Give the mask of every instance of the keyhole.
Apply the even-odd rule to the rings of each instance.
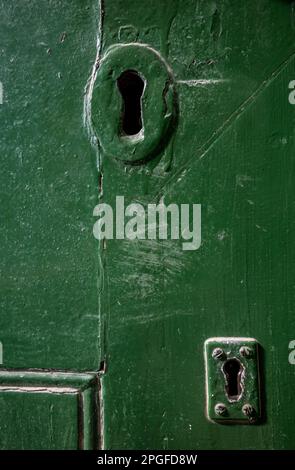
[[[132,70],[128,70],[123,72],[117,80],[117,85],[122,97],[123,102],[121,124],[121,135],[134,136],[140,132],[143,126],[142,121],[142,110],[141,101],[145,85],[144,81],[136,71]]]
[[[226,381],[226,387],[225,385],[226,393],[228,398],[231,402],[239,400],[241,396],[243,391],[242,382],[242,377],[244,368],[239,360],[234,358],[228,360],[224,363],[223,370]]]

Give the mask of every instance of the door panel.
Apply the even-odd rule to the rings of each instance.
[[[99,389],[96,374],[82,374],[47,372],[15,372],[0,372],[0,414],[1,418],[0,431],[0,449],[30,449],[34,450],[43,449],[96,449],[99,441],[99,419],[100,413],[98,401]]]
[[[1,81],[3,88],[3,102],[0,106],[1,120],[1,243],[0,248],[1,292],[0,340],[3,345],[4,364],[6,368],[44,368],[86,370],[99,369],[100,359],[98,288],[98,251],[91,230],[93,209],[97,196],[97,174],[95,166],[95,156],[88,141],[83,122],[84,88],[87,82],[95,52],[97,3],[92,1],[59,2],[33,1],[0,2]]]
[[[105,448],[178,449],[250,449],[293,448],[294,440],[291,430],[293,367],[288,360],[289,346],[294,328],[293,302],[294,292],[294,257],[292,239],[294,235],[294,192],[292,183],[294,142],[294,109],[288,100],[289,84],[294,74],[294,36],[293,11],[289,2],[278,1],[218,2],[213,1],[149,2],[141,8],[136,2],[105,1],[100,56],[101,63],[113,44],[137,41],[155,49],[172,69],[176,91],[178,114],[173,134],[157,157],[138,165],[122,164],[122,156],[108,154],[107,149],[102,148],[103,200],[114,208],[117,194],[125,197],[125,207],[130,203],[158,203],[163,197],[166,204],[202,204],[202,245],[197,251],[183,251],[180,240],[106,240],[103,251],[105,287],[108,293],[103,297],[103,310],[107,333],[106,348],[108,371],[103,378],[105,421]],[[255,338],[260,344],[260,369],[262,417],[255,425],[232,423],[226,426],[210,422],[206,415],[204,342],[211,337],[238,337]]]

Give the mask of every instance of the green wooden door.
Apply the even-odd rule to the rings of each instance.
[[[1,226],[1,319],[0,338],[3,355],[0,376],[0,448],[205,449],[289,449],[295,446],[292,429],[294,409],[293,396],[295,358],[294,275],[295,199],[293,180],[295,90],[295,12],[293,2],[278,0],[244,1],[216,0],[128,0],[22,1],[0,2]],[[230,338],[256,338],[259,366],[248,366],[247,358],[239,358],[243,368],[242,399],[229,401],[226,375],[208,350],[205,368],[204,343],[226,348]],[[182,226],[177,236],[159,236],[149,232],[148,207],[160,204],[201,208],[201,222],[194,246],[188,248]],[[239,414],[245,396],[259,407],[257,421],[233,419],[227,425],[208,419],[205,402],[212,400],[212,411],[222,393],[230,417],[234,406]],[[114,226],[105,228],[105,238],[97,240],[103,208],[112,210]],[[123,218],[117,216],[121,202],[131,210]],[[231,349],[238,357],[241,343]],[[144,210],[139,230],[138,211]],[[213,343],[205,342],[211,338],[224,338]]]

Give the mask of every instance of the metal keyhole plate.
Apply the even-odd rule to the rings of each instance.
[[[210,338],[205,343],[206,393],[206,408],[207,416],[211,421],[220,422],[252,424],[257,423],[261,415],[260,389],[259,366],[259,349],[257,341],[252,338],[229,337],[223,338]]]

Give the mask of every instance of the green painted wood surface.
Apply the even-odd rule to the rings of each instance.
[[[0,1],[0,79],[3,89],[3,98],[0,105],[0,197],[1,203],[0,226],[0,339],[3,350],[3,368],[8,370],[1,379],[0,398],[0,449],[58,449],[97,448],[100,442],[97,433],[99,414],[96,404],[98,397],[98,388],[69,392],[75,385],[76,376],[58,374],[59,383],[55,386],[56,374],[48,370],[98,371],[101,362],[98,293],[98,277],[99,261],[97,245],[92,234],[92,211],[97,199],[97,172],[95,162],[95,152],[91,149],[83,121],[84,90],[91,71],[96,45],[98,6],[96,1],[26,1],[18,0],[14,2]],[[47,369],[39,387],[49,388],[48,393],[35,391],[36,379],[27,369]]]
[[[3,344],[4,364],[6,368],[46,368],[83,370],[99,368],[100,358],[97,276],[98,258],[96,244],[91,232],[93,208],[97,198],[97,180],[94,157],[83,125],[83,109],[84,91],[95,54],[97,27],[97,2],[87,0],[82,2],[34,1],[19,1],[13,2],[0,1],[0,73],[3,86],[3,103],[0,107],[1,145],[1,240],[0,249],[1,293],[0,340]]]
[[[0,216],[0,340],[3,346],[3,368],[14,374],[16,370],[39,369],[97,372],[103,359],[107,367],[102,379],[104,448],[145,449],[288,449],[294,447],[293,420],[294,365],[288,363],[288,343],[294,339],[294,204],[293,173],[295,108],[288,102],[289,82],[295,79],[295,19],[293,3],[281,0],[241,1],[219,0],[113,0],[57,1],[0,1],[0,80],[3,85],[3,102],[0,106],[1,211]],[[178,121],[168,145],[149,163],[132,167],[107,157],[91,142],[83,121],[89,110],[87,86],[96,58],[100,60],[112,44],[141,42],[155,48],[171,68],[175,78],[178,106]],[[263,421],[256,426],[212,424],[205,418],[205,375],[203,353],[204,340],[214,336],[249,336],[257,338],[263,349]],[[135,240],[109,240],[101,247],[92,235],[94,205],[101,201],[113,204],[117,195],[124,195],[127,202],[147,204],[165,198],[165,203],[202,203],[202,246],[196,252],[184,252],[179,241]],[[1,448],[71,448],[77,445],[77,420],[71,397],[24,395],[0,391],[0,420],[7,433],[1,432]],[[37,423],[41,418],[53,425],[41,435],[33,424],[24,438],[20,426],[14,436],[11,423]],[[68,434],[61,430],[62,416]],[[62,415],[57,412],[63,401]]]
[[[96,374],[82,374],[65,372],[41,371],[10,371],[0,371],[0,448],[5,449],[34,450],[97,449],[101,438],[99,421],[101,414],[98,397],[100,389]]]
[[[295,111],[288,101],[288,85],[294,76],[294,8],[288,1],[150,1],[142,2],[110,0],[104,3],[101,57],[112,43],[136,41],[146,43],[157,49],[172,68],[177,84],[179,111],[178,125],[170,142],[158,159],[139,167],[125,166],[102,155],[103,200],[114,204],[115,195],[124,195],[127,202],[155,203],[164,195],[165,203],[202,203],[202,247],[194,252],[183,252],[178,241],[128,240],[108,240],[102,256],[104,261],[104,280],[103,313],[107,331],[106,342],[107,372],[103,379],[105,419],[105,448],[218,449],[285,449],[294,447],[293,418],[294,367],[288,363],[288,345],[294,334],[294,154]],[[211,424],[205,417],[205,376],[203,354],[204,340],[216,336],[256,337],[263,349],[263,402],[265,418],[258,426]],[[193,80],[205,80],[195,86]]]
[[[78,435],[78,429],[76,425],[78,421],[78,415],[77,396],[73,394],[34,393],[8,391],[10,392],[0,392],[0,410],[1,416],[0,443],[1,449],[21,450],[68,449],[77,449]]]

